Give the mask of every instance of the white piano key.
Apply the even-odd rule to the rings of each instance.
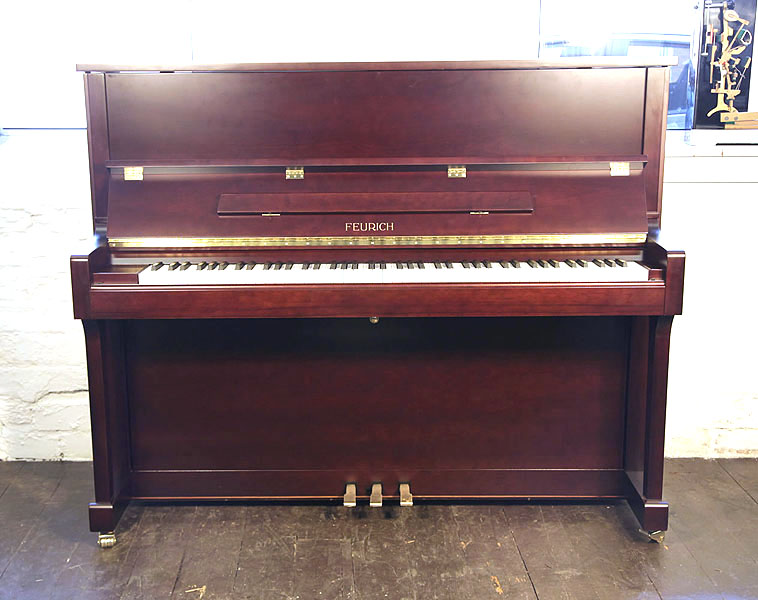
[[[478,268],[473,265],[473,261],[467,261],[468,268],[458,261],[441,262],[441,268],[437,268],[433,262],[424,262],[422,269],[417,262],[410,269],[407,263],[386,262],[384,270],[377,264],[372,270],[367,262],[358,263],[358,267],[353,269],[351,262],[332,270],[331,263],[324,263],[317,269],[311,266],[305,270],[300,262],[287,269],[285,262],[279,269],[276,262],[267,270],[264,263],[257,263],[251,268],[236,269],[233,264],[224,269],[206,267],[200,270],[197,263],[186,269],[176,268],[171,270],[170,263],[154,268],[152,263],[138,273],[139,285],[233,285],[362,284],[485,283],[563,283],[648,281],[648,268],[634,261],[626,261],[624,266],[609,267],[602,261],[598,264],[588,259],[584,268],[576,264],[573,268],[563,260],[555,266],[550,265],[530,267],[525,260],[519,263],[520,268],[504,267],[497,261],[492,261],[489,268],[482,265]]]

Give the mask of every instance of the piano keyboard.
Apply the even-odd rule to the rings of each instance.
[[[217,285],[240,284],[248,285],[283,284],[393,284],[426,283],[489,283],[636,282],[648,280],[648,268],[638,263],[615,259],[559,260],[533,260],[410,262],[338,262],[334,263],[248,262],[198,262],[181,261],[170,263],[157,262],[139,272],[139,283],[146,285]]]

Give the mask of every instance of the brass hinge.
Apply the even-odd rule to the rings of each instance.
[[[139,166],[137,167],[124,167],[124,181],[139,181],[143,180],[143,167]]]
[[[610,162],[609,164],[611,176],[630,176],[630,162]]]
[[[448,166],[447,174],[449,178],[466,178],[466,166]]]
[[[294,179],[304,179],[304,167],[287,167],[285,171],[285,176],[287,180]]]

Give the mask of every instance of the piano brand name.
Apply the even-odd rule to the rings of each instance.
[[[367,232],[374,231],[379,232],[394,231],[394,222],[345,222],[345,231],[360,232]]]

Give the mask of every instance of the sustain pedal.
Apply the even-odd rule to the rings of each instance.
[[[410,483],[402,483],[399,485],[400,503],[400,507],[408,507],[413,506],[413,497],[410,490]]]
[[[356,507],[357,502],[356,501],[357,492],[356,491],[356,483],[347,483],[345,492],[343,496],[343,505],[346,507]]]

